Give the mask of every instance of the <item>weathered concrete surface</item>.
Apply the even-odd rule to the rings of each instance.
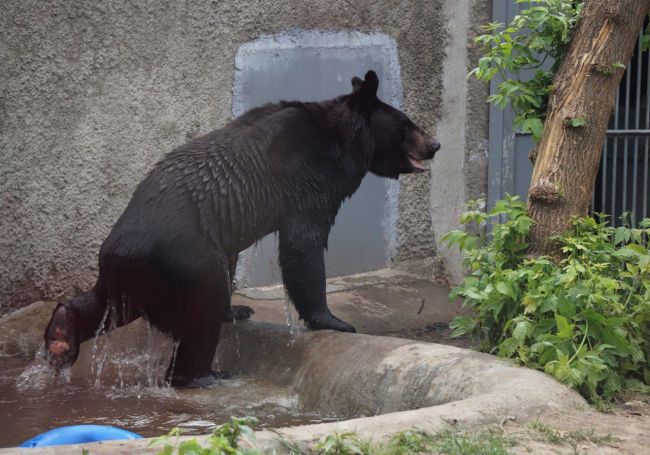
[[[544,374],[523,368],[515,368],[492,356],[450,346],[416,342],[399,338],[325,332],[308,332],[292,337],[284,327],[249,323],[236,326],[238,337],[226,336],[217,353],[219,367],[247,375],[268,377],[283,385],[291,385],[305,405],[324,411],[346,415],[359,413],[369,415],[409,410],[467,400],[483,403],[476,411],[486,412],[489,400],[499,396],[498,405],[512,415],[529,416],[546,407],[553,408],[566,404],[577,406],[582,399]]]
[[[347,1],[328,0],[228,1],[183,2],[150,0],[135,3],[123,0],[69,2],[65,1],[7,0],[0,5],[0,213],[0,315],[38,299],[56,299],[92,286],[96,276],[96,259],[99,245],[125,206],[136,184],[163,154],[179,144],[225,123],[230,117],[235,53],[240,45],[264,34],[273,34],[295,27],[302,29],[380,31],[395,39],[398,48],[406,114],[432,133],[440,133],[442,70],[463,56],[445,57],[446,27],[451,19],[454,27],[469,28],[468,15],[460,25],[456,16],[446,16],[448,0],[362,0],[353,6]],[[421,257],[434,253],[432,228],[439,220],[428,215],[429,176],[405,179],[399,196],[401,261]],[[444,88],[449,93],[464,78],[465,62],[449,80],[455,83]],[[462,185],[462,175],[450,174],[445,179],[452,186]],[[448,150],[445,141],[440,156]],[[298,68],[291,77],[301,76]]]
[[[247,293],[256,299],[237,297],[238,303],[255,305],[257,321],[226,325],[218,351],[215,366],[243,376],[255,376],[285,387],[290,386],[301,403],[343,415],[364,414],[370,416],[340,422],[280,429],[281,433],[305,445],[331,432],[353,430],[377,440],[399,431],[416,427],[433,433],[453,424],[459,428],[498,422],[506,416],[513,416],[523,421],[538,414],[586,408],[586,404],[578,395],[542,373],[512,366],[491,356],[459,348],[392,337],[330,332],[297,332],[285,326],[262,321],[284,321],[284,310],[279,299],[263,300],[274,296],[263,290]],[[379,333],[404,325],[430,324],[443,317],[428,300],[423,306],[421,301],[426,295],[447,297],[444,290],[405,274],[385,271],[380,274],[359,275],[330,281],[330,287],[338,286],[338,290],[329,294],[333,310],[364,331]],[[0,351],[8,352],[12,336],[33,321],[44,321],[52,304],[44,303],[0,320]],[[147,337],[142,323],[135,323],[113,334],[114,349],[120,351],[120,344],[138,350],[146,349]],[[146,448],[147,441],[125,443],[119,442],[85,445],[92,454],[155,453],[155,449]],[[385,308],[374,313],[366,311],[343,313],[346,301],[364,295],[368,304],[393,302],[394,308]],[[79,360],[71,374],[85,377],[89,375],[90,344],[85,343]],[[40,341],[40,333],[25,334],[21,345],[14,342],[14,353],[28,345],[30,353]],[[257,444],[270,450],[277,447],[274,434],[262,431],[258,433]],[[31,449],[30,453],[80,453],[79,445],[37,450]],[[0,453],[27,453],[16,449],[4,449]],[[458,313],[457,305],[448,304]]]
[[[410,338],[418,331],[430,332],[432,328],[438,328],[442,326],[443,330],[435,330],[436,334],[443,337],[451,332],[443,328],[456,316],[467,311],[460,308],[460,301],[449,302],[448,297],[449,291],[447,287],[427,281],[410,274],[392,269],[385,269],[375,272],[334,278],[327,280],[328,302],[333,312],[338,316],[354,325],[359,333],[378,335],[389,335]],[[282,286],[271,286],[260,288],[249,288],[236,291],[233,303],[251,306],[256,312],[252,320],[281,324],[297,320],[297,316],[291,306],[286,301],[285,293]],[[282,310],[288,308],[288,313]]]
[[[52,315],[56,302],[44,301],[46,302],[36,302],[28,306],[19,309],[4,317],[0,318],[0,355],[12,356],[17,355],[28,357],[32,357],[36,352],[43,340],[44,331]]]

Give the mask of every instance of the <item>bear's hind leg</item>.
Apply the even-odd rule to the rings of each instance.
[[[212,364],[220,334],[221,322],[214,311],[207,311],[199,317],[191,328],[184,333],[179,341],[175,354],[167,371],[166,379],[169,384],[175,387],[200,387],[210,385],[216,378],[226,378],[227,374],[212,371]]]
[[[226,321],[229,312],[231,288],[227,262],[222,254],[210,254],[208,248],[199,248],[195,241],[177,245],[177,251],[169,257],[163,259],[166,279],[173,277],[174,289],[165,299],[168,314],[174,314],[178,325],[171,331],[178,344],[176,351],[167,371],[166,380],[174,387],[199,387],[208,385],[216,379],[226,376],[212,371],[212,364],[218,341],[222,322]]]

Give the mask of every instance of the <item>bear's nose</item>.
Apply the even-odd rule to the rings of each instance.
[[[431,157],[439,150],[441,146],[439,142],[433,139],[429,146]]]

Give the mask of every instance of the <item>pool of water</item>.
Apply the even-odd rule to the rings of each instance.
[[[61,426],[77,424],[94,424],[118,426],[145,436],[157,436],[167,432],[174,427],[180,427],[184,434],[206,433],[232,416],[254,416],[259,419],[260,427],[279,427],[339,420],[339,416],[323,415],[316,411],[302,408],[298,396],[289,388],[254,378],[235,375],[233,379],[220,381],[209,387],[198,389],[175,389],[165,385],[148,373],[151,369],[146,360],[135,358],[136,368],[131,355],[131,364],[121,363],[122,368],[106,368],[98,373],[96,365],[91,375],[70,373],[57,375],[45,362],[21,357],[0,356],[0,447],[12,447],[42,432]]]

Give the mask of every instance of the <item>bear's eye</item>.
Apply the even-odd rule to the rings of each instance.
[[[408,126],[406,126],[400,130],[400,141],[402,142],[406,142],[411,140],[412,136],[412,129]]]

